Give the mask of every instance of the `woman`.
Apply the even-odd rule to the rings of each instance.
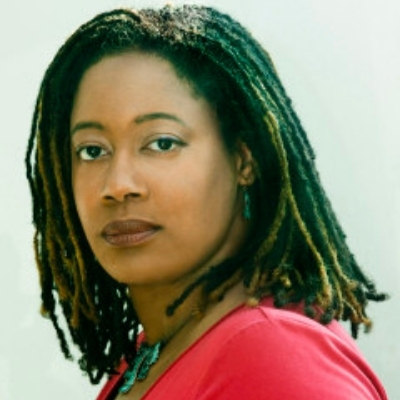
[[[209,7],[185,6],[136,11],[116,10],[99,15],[78,29],[59,51],[46,73],[39,93],[26,159],[33,200],[36,257],[41,279],[43,312],[53,322],[65,357],[71,357],[66,333],[57,319],[63,313],[71,339],[81,352],[80,366],[95,384],[106,374],[111,376],[98,399],[342,399],[386,399],[382,386],[337,320],[349,320],[354,338],[362,325],[368,330],[371,324],[366,312],[367,301],[385,299],[361,270],[345,242],[345,237],[319,181],[311,147],[266,51],[235,20]]]

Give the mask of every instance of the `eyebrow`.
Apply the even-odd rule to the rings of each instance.
[[[133,121],[136,124],[141,124],[150,121],[161,119],[173,121],[178,123],[183,126],[186,126],[185,122],[177,116],[173,114],[162,112],[156,112],[152,113],[148,113],[137,116]],[[99,130],[101,131],[105,129],[102,124],[94,121],[83,121],[75,124],[71,131],[71,136],[75,134],[78,130],[93,129]]]
[[[134,119],[135,124],[140,124],[144,122],[160,119],[172,120],[184,126],[186,126],[186,125],[182,119],[173,114],[162,112],[157,112],[153,113],[149,113],[140,115]]]
[[[104,129],[103,125],[97,122],[91,121],[81,121],[83,122],[79,122],[76,124],[74,126],[71,130],[70,134],[71,136],[75,134],[76,132],[80,130],[89,129],[104,130]]]

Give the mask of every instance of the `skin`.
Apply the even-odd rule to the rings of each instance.
[[[227,312],[244,300],[242,288],[222,305],[213,308],[201,322],[193,318],[193,309],[197,303],[199,294],[196,290],[171,318],[165,315],[165,308],[202,272],[232,255],[239,249],[248,232],[248,223],[242,216],[242,186],[252,184],[254,177],[250,153],[244,144],[238,143],[237,150],[232,154],[227,151],[222,141],[216,116],[208,102],[194,93],[189,83],[178,77],[169,62],[157,56],[136,52],[104,58],[86,71],[78,88],[71,116],[71,147],[73,192],[80,220],[92,250],[102,266],[114,279],[127,284],[136,311],[146,333],[146,340],[150,343],[169,339],[169,344],[163,351],[159,366],[147,381],[148,386],[178,354]],[[104,227],[113,221],[133,220],[139,220],[157,228],[144,235],[126,236],[122,245],[108,242],[102,234]],[[190,337],[183,334],[192,331]]]

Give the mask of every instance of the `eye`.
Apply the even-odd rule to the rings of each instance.
[[[175,150],[178,147],[182,147],[186,144],[185,143],[178,139],[174,137],[160,137],[148,144],[147,148],[153,151],[160,152],[167,152]]]
[[[101,147],[97,145],[87,145],[85,146],[80,146],[77,151],[77,153],[80,159],[84,161],[90,161],[95,160],[106,155],[107,154],[106,150]]]

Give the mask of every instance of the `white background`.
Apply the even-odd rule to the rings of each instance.
[[[354,253],[379,286],[391,294],[392,299],[383,305],[371,304],[370,313],[376,323],[373,332],[360,338],[359,345],[386,387],[391,399],[400,399],[400,386],[397,381],[400,367],[400,314],[399,309],[400,279],[400,152],[399,148],[400,104],[400,7],[397,0],[215,0],[206,2],[230,13],[248,27],[270,52],[317,153],[317,161],[322,179],[347,234]],[[51,324],[39,316],[39,296],[38,281],[32,254],[29,193],[24,174],[23,158],[36,94],[45,69],[58,48],[70,33],[96,13],[121,5],[162,4],[158,1],[69,0],[65,1],[47,0],[9,0],[0,10],[0,194],[0,252],[2,259],[0,274],[0,305],[1,309],[0,350],[0,400],[48,399],[69,400],[92,400],[100,388],[90,386],[75,364],[63,360]]]

